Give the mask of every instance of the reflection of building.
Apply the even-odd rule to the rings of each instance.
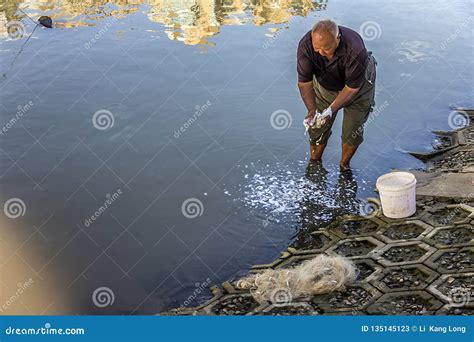
[[[206,43],[206,39],[218,33],[221,25],[240,25],[252,21],[256,26],[268,23],[284,23],[289,21],[293,15],[307,15],[313,8],[312,1],[306,0],[295,2],[290,0],[266,0],[260,1],[238,0],[152,0],[148,3],[152,6],[148,15],[152,21],[160,23],[167,27],[166,32],[169,38],[183,41],[187,44],[193,44]]]
[[[7,27],[7,23],[12,20],[17,18],[14,15],[17,10],[20,0],[16,1],[12,1],[8,0],[6,1],[0,2],[0,39],[3,39],[8,37]]]
[[[18,8],[27,9],[31,15],[50,15],[59,26],[70,27],[88,25],[94,25],[95,21],[111,15],[122,16],[142,10],[153,21],[166,26],[165,32],[170,39],[176,39],[188,44],[206,44],[208,38],[218,34],[220,26],[227,25],[239,25],[251,22],[255,25],[261,25],[269,23],[279,24],[288,22],[293,16],[305,16],[312,10],[325,9],[319,4],[324,3],[328,0],[320,0],[316,2],[309,0],[147,0],[88,0],[84,1],[64,0],[6,0],[6,4],[0,7],[0,38],[3,31],[6,35],[5,21],[23,17],[22,12],[17,12]]]
[[[7,23],[8,21],[6,17],[6,13],[4,12],[0,12],[0,39],[7,38]]]
[[[166,28],[165,32],[170,39],[178,39],[192,45],[201,43],[205,43],[206,39],[218,33],[220,24],[217,18],[216,11],[216,7],[214,1],[206,0],[150,0],[150,10],[148,14],[150,20],[163,24]]]

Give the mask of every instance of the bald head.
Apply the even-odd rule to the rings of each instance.
[[[314,25],[311,31],[313,48],[317,52],[321,55],[329,59],[332,58],[336,49],[339,44],[339,29],[337,24],[333,20],[326,19],[318,22]]]
[[[318,35],[328,34],[335,38],[339,35],[339,30],[338,26],[334,21],[327,19],[323,20],[319,20],[316,24],[315,23],[312,29],[312,34],[320,34]]]

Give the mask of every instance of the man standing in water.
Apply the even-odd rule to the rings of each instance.
[[[305,122],[310,122],[316,115],[320,115],[321,126],[316,124],[308,128],[310,144],[310,162],[316,162],[320,161],[329,138],[332,132],[331,128],[339,110],[344,107],[344,112],[342,132],[342,153],[340,163],[340,167],[342,171],[350,170],[350,161],[363,139],[364,125],[374,104],[376,65],[375,58],[366,50],[363,40],[359,34],[351,29],[341,26],[330,20],[323,20],[316,23],[311,30],[303,36],[299,43],[297,54],[298,87],[303,101],[308,111]]]

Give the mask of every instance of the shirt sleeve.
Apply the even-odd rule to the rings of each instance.
[[[313,63],[309,57],[304,43],[300,42],[298,46],[297,55],[297,64],[298,82],[309,82],[313,80]]]
[[[366,49],[362,49],[358,54],[349,54],[346,61],[344,69],[345,77],[345,85],[351,88],[359,88],[364,83],[365,79],[365,73],[367,65],[367,60],[368,54]]]

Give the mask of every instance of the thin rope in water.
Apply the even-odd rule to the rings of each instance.
[[[7,71],[3,74],[3,78],[7,79],[7,74],[10,72],[13,67],[15,62],[23,50],[25,46],[33,35],[33,34],[38,26],[38,24],[36,24],[36,25],[31,33],[27,39],[22,45],[18,52],[17,52],[10,65]]]
[[[7,74],[10,72],[13,67],[15,62],[19,56],[30,39],[33,35],[36,29],[39,25],[39,23],[35,21],[26,13],[21,9],[17,9],[21,12],[32,21],[35,25],[34,29],[33,30],[26,40],[22,45],[18,51],[10,64],[9,68],[7,70],[3,75],[4,80],[5,79],[7,78]]]
[[[33,19],[25,12],[21,9],[19,8],[18,10],[21,12],[31,20],[34,24],[38,25],[38,22],[37,22]]]

